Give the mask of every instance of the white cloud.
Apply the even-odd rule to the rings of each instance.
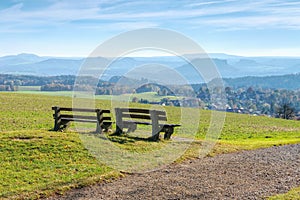
[[[220,1],[216,0],[206,1],[180,1],[176,2],[170,1],[127,1],[119,0],[115,1],[103,0],[93,0],[81,1],[63,0],[65,1],[54,0],[50,6],[32,10],[23,9],[26,3],[18,3],[11,7],[4,10],[0,10],[0,23],[1,29],[12,30],[24,29],[25,25],[28,29],[31,27],[35,28],[38,26],[58,26],[82,20],[96,20],[110,22],[107,26],[111,28],[114,24],[118,27],[124,28],[125,27],[129,28],[149,26],[149,27],[165,25],[165,21],[177,23],[179,19],[182,23],[178,25],[186,28],[186,24],[190,23],[195,25],[200,24],[204,24],[212,26],[218,29],[242,29],[253,28],[276,27],[292,29],[299,28],[300,24],[300,2],[279,0],[266,0],[262,1],[256,0],[252,1],[248,0],[236,1],[238,0],[230,0]],[[86,28],[93,27],[87,23]]]
[[[230,30],[230,31],[234,30],[253,29],[253,28],[258,29],[264,29],[271,28],[282,29],[280,28],[287,29],[300,29],[300,18],[291,16],[287,17],[286,16],[282,17],[274,16],[250,16],[246,17],[236,17],[234,18],[230,17],[226,17],[221,19],[219,18],[203,20],[195,21],[190,24],[195,25],[203,25],[217,27],[221,30]]]

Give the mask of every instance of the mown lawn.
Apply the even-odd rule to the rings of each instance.
[[[119,172],[98,161],[85,147],[84,140],[79,134],[71,130],[64,133],[51,131],[53,124],[52,112],[51,107],[57,105],[71,107],[73,100],[69,97],[29,94],[12,93],[2,92],[0,96],[1,109],[0,114],[0,161],[0,198],[34,198],[56,192],[62,192],[72,187],[76,187],[119,176]],[[222,132],[219,136],[217,144],[209,155],[231,152],[246,149],[252,149],[287,144],[300,143],[300,121],[294,121],[227,113]],[[159,150],[169,144],[177,149],[176,138],[190,138],[195,140],[182,157],[178,161],[199,156],[201,144],[210,125],[211,111],[199,110],[188,108],[165,107],[170,123],[181,123],[180,112],[189,113],[185,117],[183,127],[176,129],[173,141],[151,142],[125,137],[107,137],[119,147],[129,152],[148,153],[155,150]],[[112,102],[107,100],[97,100],[96,104],[97,108],[111,109]],[[140,127],[139,132],[150,132],[150,127]],[[135,107],[152,107],[150,105],[130,104]],[[195,123],[195,119],[200,116],[199,123]],[[300,194],[297,189],[293,194]],[[95,137],[95,135],[88,135],[88,137]],[[107,149],[108,155],[111,149]]]

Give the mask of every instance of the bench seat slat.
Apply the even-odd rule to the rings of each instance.
[[[69,120],[76,119],[84,119],[97,120],[97,117],[95,116],[89,116],[75,115],[71,115],[63,114],[59,116],[59,118],[63,118],[64,120],[71,119]],[[111,119],[111,117],[102,117],[100,122],[105,121],[110,121]]]
[[[131,123],[136,124],[141,124],[148,125],[152,125],[152,123],[151,122],[147,122],[135,121],[131,120],[133,121],[123,121],[124,124],[133,124]],[[174,127],[182,126],[179,124],[159,124],[159,126],[163,126]]]
[[[137,124],[152,125],[152,123],[150,122],[134,121],[135,120],[126,120],[128,121],[123,121],[124,124],[128,124],[133,123]],[[159,126],[174,127],[178,127],[182,125],[178,124],[159,124]]]
[[[123,121],[124,124],[133,124],[131,123],[137,124],[150,125],[151,125],[153,124],[149,122],[135,121],[131,120],[133,121],[127,120],[129,121]]]
[[[111,117],[103,117],[100,119],[100,123],[103,122],[107,121],[111,121]]]
[[[66,119],[86,119],[97,120],[97,117],[95,116],[90,116],[76,115],[61,114],[60,117]]]
[[[82,119],[70,118],[61,118],[62,121],[69,121],[82,122],[97,123],[97,120]]]
[[[178,127],[182,125],[179,124],[158,124],[161,126],[165,126],[174,127]]]

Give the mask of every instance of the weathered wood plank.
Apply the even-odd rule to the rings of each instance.
[[[150,115],[146,115],[136,114],[130,114],[122,113],[122,118],[128,118],[139,119],[143,119],[150,120],[151,119]]]
[[[150,115],[134,114],[126,113],[122,113],[122,118],[126,118],[139,119],[151,120],[151,116]],[[160,121],[167,121],[167,117],[165,116],[159,116],[161,115],[157,116],[157,119]]]
[[[119,108],[120,112],[133,113],[140,113],[149,114],[150,112],[150,110],[149,109],[135,108]]]
[[[150,109],[134,108],[119,108],[121,112],[128,113],[137,113],[150,114]],[[158,115],[162,115],[166,116],[166,112],[164,111],[156,110],[156,111]]]
[[[83,119],[69,118],[61,118],[62,121],[67,121],[82,122],[92,123],[96,123],[99,121],[95,120]]]
[[[66,119],[88,119],[97,120],[97,117],[95,116],[88,116],[80,115],[66,114],[61,114],[60,117]]]
[[[94,112],[101,111],[103,113],[110,113],[110,110],[93,109],[85,108],[74,108],[58,107],[52,107],[52,110],[54,110],[58,108],[60,111],[67,111],[82,112]]]
[[[152,123],[151,122],[147,122],[137,121],[131,120],[133,121],[123,121],[123,124],[132,124],[132,123],[144,125],[152,125]]]

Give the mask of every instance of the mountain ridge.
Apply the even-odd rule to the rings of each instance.
[[[228,78],[232,78],[248,76],[258,76],[279,75],[299,73],[300,71],[300,57],[247,57],[232,55],[221,53],[210,53],[209,56],[216,66],[222,77]],[[85,62],[87,63],[85,58],[75,57],[62,57],[40,56],[33,54],[22,53],[17,55],[11,55],[0,57],[0,73],[5,74],[24,74],[42,76],[65,75],[76,75]],[[106,67],[104,66],[100,66],[102,61],[105,64],[110,63],[109,68],[105,72],[108,81],[113,76],[119,76],[128,73],[136,73],[132,76],[141,77],[148,72],[143,70],[142,67],[152,65],[152,66],[156,65],[155,70],[148,70],[153,74],[158,73],[156,78],[160,79],[159,75],[160,71],[159,69],[164,67],[177,73],[183,73],[185,77],[190,77],[190,82],[199,82],[198,78],[194,78],[195,71],[191,65],[181,58],[176,56],[163,56],[159,57],[122,57],[114,60],[110,58],[109,59],[103,58],[99,65],[97,60],[94,61],[94,70],[97,70],[97,67]],[[141,70],[134,70],[138,67]],[[196,55],[186,55],[192,57]],[[87,58],[89,59],[93,60],[95,58]]]

